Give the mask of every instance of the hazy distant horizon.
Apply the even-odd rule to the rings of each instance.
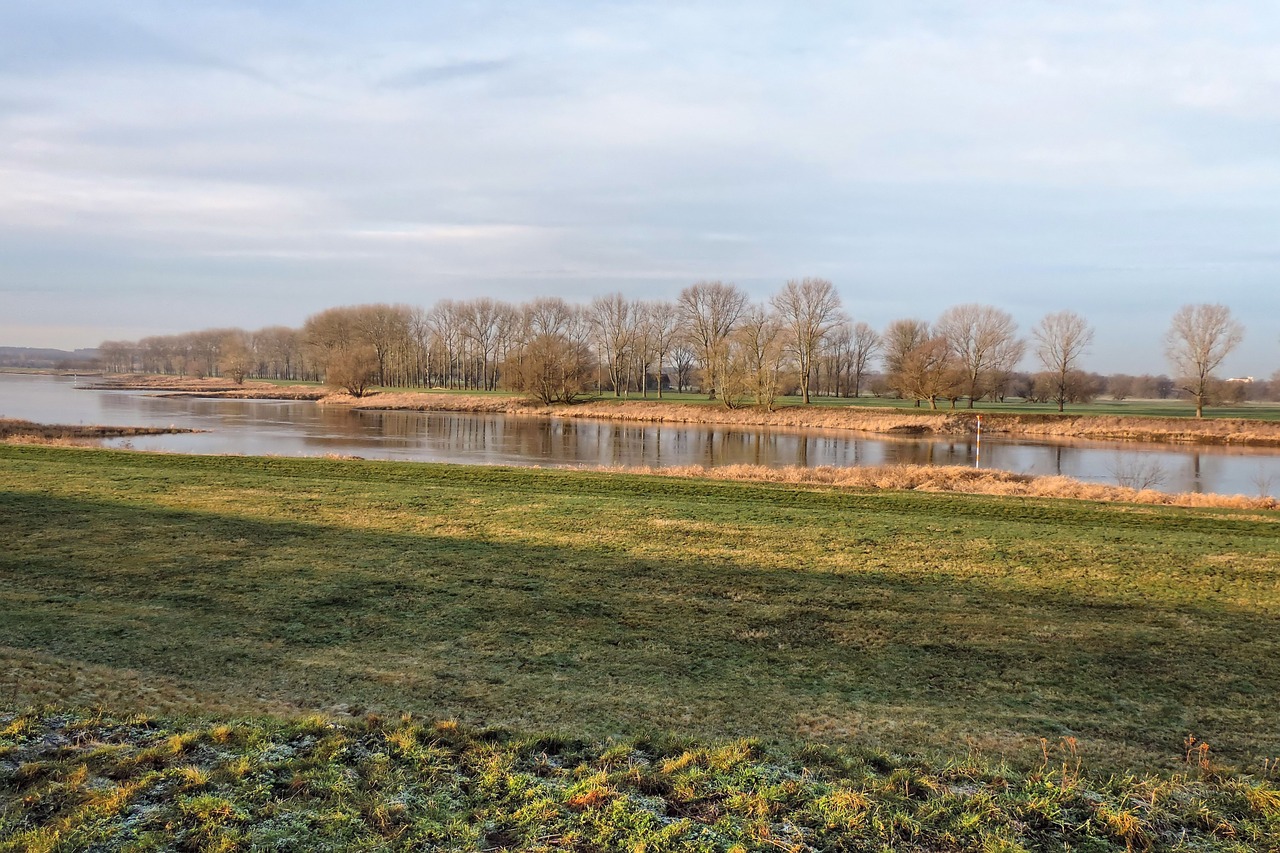
[[[1024,333],[1047,311],[1077,310],[1098,329],[1084,368],[1102,373],[1168,373],[1160,339],[1182,303],[1224,302],[1248,330],[1222,374],[1268,377],[1280,363],[1280,9],[1269,3],[988,3],[976,9],[937,4],[672,3],[658,2],[429,5],[229,2],[168,4],[13,0],[0,11],[0,345],[69,349],[217,326],[295,326],[325,308],[381,301],[426,306],[442,298],[559,296],[578,302],[617,291],[633,298],[669,298],[699,279],[733,281],[761,300],[792,278],[817,275],[834,281],[851,316],[879,328],[902,316],[932,320],[950,305],[977,301],[1012,312]]]

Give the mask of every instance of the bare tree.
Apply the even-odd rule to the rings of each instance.
[[[1017,337],[1017,324],[1009,313],[991,306],[976,304],[964,304],[949,308],[940,317],[934,329],[949,342],[965,378],[964,394],[968,399],[969,408],[973,408],[975,401],[994,389],[993,375],[999,372],[1012,370],[1025,353],[1025,343]]]
[[[660,400],[663,396],[664,366],[666,358],[673,350],[679,328],[676,308],[673,303],[665,301],[652,301],[643,304],[642,315],[647,345],[656,362],[657,395]]]
[[[1244,327],[1232,318],[1230,310],[1222,304],[1183,305],[1175,314],[1165,338],[1165,352],[1176,371],[1182,390],[1196,401],[1196,418],[1203,418],[1203,409],[1213,385],[1213,373],[1225,358],[1243,340]]]
[[[502,312],[500,304],[489,298],[479,298],[461,304],[459,308],[462,333],[473,348],[472,355],[475,360],[475,386],[483,390],[492,390],[496,383],[497,366],[494,358],[497,350]]]
[[[840,321],[840,299],[831,281],[817,278],[787,281],[779,293],[772,296],[771,303],[788,334],[788,346],[796,357],[803,402],[810,404],[810,380],[816,358],[824,339]]]
[[[447,299],[438,302],[428,311],[426,321],[430,328],[430,333],[437,347],[441,350],[442,361],[441,384],[451,389],[455,387],[462,358],[463,334],[463,322],[461,306],[453,300]]]
[[[727,355],[727,340],[747,306],[747,295],[734,285],[717,282],[700,282],[684,289],[679,296],[677,305],[681,323],[690,344],[701,361],[703,372],[703,385],[710,399],[714,400]]]
[[[1037,343],[1036,355],[1052,382],[1052,400],[1058,404],[1059,412],[1064,411],[1065,403],[1073,398],[1073,373],[1078,371],[1077,363],[1093,341],[1094,331],[1080,314],[1069,311],[1062,311],[1045,315],[1032,331],[1032,335]]]
[[[901,398],[906,399],[914,397],[918,402],[920,398],[914,392],[913,384],[905,369],[909,355],[921,345],[932,338],[932,331],[926,322],[915,319],[901,319],[890,322],[881,339],[883,363],[889,384]]]
[[[931,409],[937,409],[938,397],[952,399],[954,408],[954,395],[958,395],[963,387],[963,373],[948,341],[940,334],[920,342],[905,354],[897,373],[900,392],[919,401],[928,400]]]
[[[676,372],[676,386],[679,393],[691,388],[691,379],[697,355],[687,341],[683,341],[677,336],[671,353],[672,365]]]
[[[345,391],[356,398],[364,396],[376,378],[378,369],[377,353],[373,346],[362,343],[339,351],[328,360],[325,377],[326,384]]]
[[[590,315],[598,345],[598,352],[606,365],[615,398],[621,396],[627,391],[629,373],[627,366],[632,355],[638,330],[637,318],[631,302],[619,292],[605,297],[598,297],[591,302]]]
[[[295,372],[301,368],[300,333],[296,330],[283,326],[272,326],[260,330],[254,333],[254,346],[265,366],[267,375],[275,379],[296,379],[300,376]]]
[[[569,403],[575,401],[585,390],[590,374],[590,355],[588,343],[590,323],[584,319],[582,310],[558,298],[539,298],[519,308],[520,330],[517,341],[508,354],[505,375],[511,386],[544,403]]]
[[[853,375],[853,394],[855,398],[860,397],[861,385],[871,360],[881,347],[881,336],[868,324],[859,320],[853,327],[851,334],[851,367]]]
[[[397,384],[405,378],[405,364],[409,350],[412,309],[407,305],[370,304],[352,308],[353,320],[362,341],[373,348],[377,361],[378,385]]]
[[[318,373],[326,373],[341,354],[361,344],[360,331],[351,307],[331,308],[308,317],[303,326],[302,336],[308,356]]]
[[[725,405],[732,408],[749,399],[755,404],[771,410],[779,393],[787,347],[788,330],[781,319],[762,305],[753,305],[745,311],[728,342],[728,354],[721,380],[721,398]]]
[[[219,346],[219,374],[232,379],[238,385],[242,384],[248,374],[252,373],[257,365],[257,359],[254,353],[250,334],[241,330],[227,330]]]

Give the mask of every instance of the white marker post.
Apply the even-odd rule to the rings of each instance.
[[[980,468],[981,448],[981,433],[982,419],[980,413],[977,417],[977,434],[976,443],[975,464],[975,468]]]

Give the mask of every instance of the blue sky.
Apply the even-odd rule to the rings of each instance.
[[[901,316],[935,317],[949,305],[976,300],[1009,309],[1027,330],[1045,312],[1072,308],[1092,320],[1098,336],[1087,366],[1102,371],[1166,371],[1159,341],[1171,315],[1183,302],[1225,302],[1247,326],[1247,339],[1226,372],[1267,376],[1280,365],[1280,8],[1270,2],[691,3],[631,2],[324,3],[4,0],[0,23],[0,344],[68,347],[218,325],[295,325],[327,306],[380,301],[427,305],[442,297],[667,296],[700,279],[732,280],[762,298],[790,277],[823,276],[835,281],[851,314],[878,327]]]

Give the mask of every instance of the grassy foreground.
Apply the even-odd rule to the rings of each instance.
[[[1277,633],[1280,520],[1274,513],[1173,510],[954,495],[868,493],[567,472],[340,461],[184,457],[43,448],[0,447],[0,509],[6,521],[0,567],[0,636],[16,702],[138,700],[138,710],[183,711],[217,699],[232,711],[348,706],[457,716],[466,721],[603,735],[678,727],[704,737],[760,735],[779,740],[878,738],[912,748],[965,746],[1032,752],[1039,737],[1078,736],[1096,758],[1151,767],[1174,759],[1187,732],[1205,738],[1225,757],[1245,763],[1280,754],[1280,653]],[[102,694],[118,669],[150,686],[142,696]]]
[[[1280,754],[1280,516],[1273,512],[1176,509],[1000,497],[841,490],[590,473],[344,461],[172,456],[6,445],[0,448],[0,702],[16,707],[51,702],[183,715],[287,713],[317,709],[399,711],[587,738],[680,735],[712,739],[754,737],[789,748],[815,741],[956,754],[976,750],[1027,768],[1040,761],[1040,739],[1076,738],[1085,764],[1100,769],[1170,770],[1180,767],[1188,734],[1211,744],[1213,758],[1252,772]]]
[[[57,850],[411,850],[736,851],[975,850],[991,851],[1268,850],[1280,843],[1280,791],[1269,781],[1228,778],[1197,758],[1178,776],[1091,778],[1081,773],[1069,744],[1046,754],[1040,766],[1023,774],[970,757],[940,765],[864,749],[833,750],[813,745],[788,756],[765,753],[755,741],[739,740],[714,746],[642,739],[591,744],[555,736],[525,737],[408,717],[332,723],[323,719],[182,726],[141,717],[113,719],[98,715],[28,714],[0,720],[0,850],[34,853]]]
[[[1022,498],[845,490],[573,472],[340,461],[167,456],[52,447],[0,446],[0,674],[0,835],[0,850],[689,850],[1266,850],[1279,849],[1280,517],[1275,512],[1175,509]]]

